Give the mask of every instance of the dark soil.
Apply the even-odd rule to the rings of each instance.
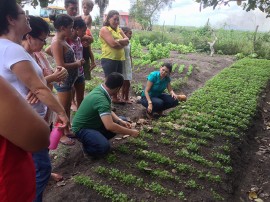
[[[226,201],[249,201],[247,192],[254,186],[259,197],[265,201],[270,201],[267,194],[270,194],[270,179],[269,175],[270,165],[270,139],[269,135],[270,123],[270,118],[269,114],[270,108],[270,95],[268,91],[263,96],[258,112],[253,124],[248,132],[247,139],[240,145],[236,144],[233,159],[233,167],[236,172],[232,179],[227,183],[232,183],[233,186],[229,188],[220,187],[219,189],[226,190],[231,190],[227,196]],[[99,175],[95,175],[93,168],[99,165],[104,166],[108,165],[106,158],[95,160],[85,155],[82,151],[81,145],[78,141],[75,146],[69,147],[60,145],[57,151],[51,152],[53,167],[53,171],[62,174],[65,179],[62,183],[57,183],[51,180],[44,195],[44,201],[54,202],[57,201],[111,201],[101,196],[93,190],[74,183],[72,177],[79,174],[87,175],[98,182],[106,181],[107,184],[113,187],[116,191],[127,193],[129,196],[137,201],[175,201],[175,198],[167,197],[152,196],[149,191],[138,188],[131,189],[123,184],[117,184],[113,181],[104,178]],[[225,56],[215,55],[213,58],[205,54],[192,54],[182,55],[172,52],[171,58],[163,61],[174,63],[183,64],[186,66],[185,70],[182,74],[178,74],[176,70],[171,76],[173,81],[177,79],[185,77],[188,65],[192,65],[194,68],[192,73],[188,78],[187,82],[183,83],[176,91],[178,93],[183,93],[189,96],[197,89],[203,86],[205,82],[220,72],[223,68],[228,67],[234,62],[234,58],[230,56]],[[114,105],[117,114],[129,117],[131,121],[136,122],[141,118],[144,122],[145,115],[144,113],[145,109],[138,103],[132,104]],[[132,168],[132,164],[138,161],[133,156],[125,155],[122,161],[113,164],[113,168],[118,168],[124,172],[127,170],[136,175],[141,176],[137,171]],[[152,71],[157,70],[152,67],[145,66],[134,70],[132,84],[146,83],[146,76]],[[191,192],[187,190],[185,194],[189,196],[187,201],[209,201],[209,197],[205,195],[201,195],[199,190]],[[170,149],[160,145],[154,150],[166,152],[166,156],[173,156],[174,154],[170,153]],[[118,141],[114,139],[111,141],[113,153],[118,144],[125,144],[125,140]],[[178,189],[175,185],[168,181],[166,187],[173,189]],[[137,95],[131,90],[131,95],[134,100],[137,100]],[[145,178],[145,182],[152,182],[153,178]],[[93,75],[103,77],[102,73],[96,73]],[[144,124],[152,125],[147,120]]]

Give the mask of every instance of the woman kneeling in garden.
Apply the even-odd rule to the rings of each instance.
[[[172,65],[169,63],[165,63],[161,66],[159,71],[155,71],[150,73],[147,78],[146,88],[145,89],[142,93],[141,104],[145,107],[147,108],[146,113],[146,114],[148,118],[152,118],[152,116],[153,112],[157,112],[160,115],[162,115],[163,111],[170,108],[174,107],[178,105],[178,101],[185,101],[187,96],[183,95],[179,95],[175,94],[171,86],[170,81],[171,81],[170,74],[172,70]],[[170,95],[163,92],[167,88]]]

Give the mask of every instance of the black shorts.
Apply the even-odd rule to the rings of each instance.
[[[113,72],[117,72],[122,74],[122,61],[118,60],[113,60],[105,58],[102,58],[101,61],[101,65],[103,69],[105,76],[106,77]]]

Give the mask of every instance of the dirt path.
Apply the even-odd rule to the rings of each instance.
[[[255,200],[257,196],[258,198],[257,200],[261,199],[266,202],[266,201],[270,201],[270,148],[270,95],[269,84],[266,90],[266,92],[262,94],[262,98],[257,115],[255,120],[249,131],[249,138],[247,142],[240,148],[239,148],[242,155],[241,169],[243,170],[242,174],[238,176],[235,184],[239,186],[234,190],[235,194],[232,200],[236,202],[239,201],[246,202],[253,201],[248,198],[253,195]]]
[[[65,177],[65,182],[57,183],[50,181],[44,196],[44,201],[50,202],[61,201],[104,201],[104,199],[88,189],[82,188],[74,183],[71,179],[73,176],[79,173],[87,173],[91,172],[91,167],[94,165],[102,165],[102,161],[94,161],[83,155],[79,141],[74,147],[68,147],[60,145],[59,149],[55,152],[51,152],[53,167],[53,171],[60,173]],[[172,63],[182,64],[187,68],[180,75],[177,70],[173,72],[171,76],[173,81],[181,78],[184,79],[190,65],[193,66],[192,74],[188,77],[176,91],[177,93],[181,92],[189,96],[197,89],[203,86],[207,80],[211,79],[215,75],[219,73],[223,69],[229,66],[234,62],[234,58],[230,56],[220,56],[218,55],[213,57],[203,54],[192,54],[182,55],[172,52],[171,54],[171,58],[160,61],[168,61]],[[133,104],[119,105],[115,105],[116,113],[130,118],[132,121],[136,121],[140,118],[144,118],[144,109],[138,102]],[[146,76],[152,71],[157,70],[152,67],[144,66],[145,67],[135,68],[133,75],[133,84],[137,84],[140,83],[144,85],[146,81]],[[112,140],[112,148],[116,144],[118,144],[116,140]],[[95,197],[90,199],[92,200],[87,199],[86,194]],[[103,76],[103,73],[97,73],[93,76]],[[134,92],[130,93],[134,96]]]

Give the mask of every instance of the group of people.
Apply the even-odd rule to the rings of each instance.
[[[1,0],[0,5],[0,105],[1,112],[0,121],[0,198],[4,201],[42,201],[42,196],[49,179],[53,175],[48,151],[49,139],[49,127],[53,122],[60,123],[64,131],[61,143],[68,145],[75,145],[74,137],[82,143],[84,151],[90,155],[96,157],[102,156],[108,153],[110,149],[109,140],[117,134],[127,134],[135,138],[139,135],[139,131],[131,128],[131,124],[118,116],[111,109],[111,103],[132,103],[129,97],[130,80],[132,79],[132,66],[131,49],[129,41],[132,36],[132,30],[126,27],[121,29],[119,25],[119,13],[113,10],[109,12],[100,31],[100,38],[102,45],[101,65],[104,71],[105,79],[104,83],[98,86],[84,98],[85,79],[91,79],[91,70],[96,66],[91,46],[93,39],[90,31],[92,19],[90,13],[94,5],[93,0],[83,0],[83,16],[77,16],[78,4],[77,0],[65,0],[65,7],[68,13],[55,16],[51,16],[56,32],[49,47],[45,51],[55,59],[56,67],[52,68],[45,54],[42,50],[50,31],[48,24],[41,17],[27,16],[25,12],[14,0]],[[146,107],[147,116],[151,118],[154,112],[162,115],[163,111],[178,104],[178,97],[171,88],[169,76],[172,68],[169,63],[165,63],[159,71],[153,72],[147,77],[146,87],[142,95],[141,104]],[[75,95],[78,110],[73,120],[71,129],[70,118],[70,106]],[[53,86],[57,91],[57,99],[52,92]],[[167,88],[170,95],[162,93]],[[52,112],[56,114],[56,120],[53,120]],[[15,178],[18,183],[13,183]]]

